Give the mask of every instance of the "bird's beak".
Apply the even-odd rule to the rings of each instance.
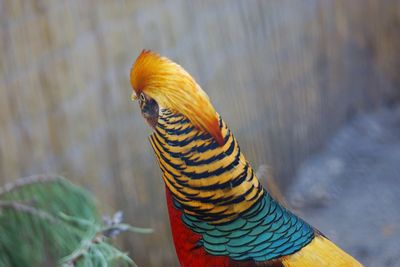
[[[131,101],[136,101],[138,98],[135,92],[134,91],[131,95]]]

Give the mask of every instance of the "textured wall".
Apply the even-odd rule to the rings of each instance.
[[[287,184],[296,167],[311,153],[317,150],[337,128],[356,113],[399,101],[400,39],[400,1],[378,0],[227,1],[13,1],[1,0],[0,5],[0,182],[35,173],[52,172],[61,173],[92,190],[105,205],[104,210],[123,209],[130,224],[155,227],[156,233],[150,236],[129,235],[122,240],[123,245],[141,266],[157,266],[177,263],[171,243],[163,193],[163,185],[147,137],[150,131],[141,117],[137,105],[130,102],[129,68],[142,48],[153,49],[181,63],[210,95],[216,107],[234,131],[244,151],[255,166],[267,163],[282,185]]]

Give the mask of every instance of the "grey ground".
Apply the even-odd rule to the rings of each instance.
[[[379,110],[371,114],[359,116],[338,132],[321,152],[303,163],[286,195],[290,206],[294,211],[340,246],[362,262],[366,266],[400,266],[400,117],[400,107],[395,108]]]

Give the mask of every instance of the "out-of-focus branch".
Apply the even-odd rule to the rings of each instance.
[[[47,212],[40,209],[38,209],[29,205],[14,201],[6,201],[0,200],[0,208],[3,209],[5,208],[12,209],[18,212],[22,212],[30,214],[49,221],[53,223],[55,223],[59,221],[59,220]]]
[[[11,249],[15,242],[6,242],[15,239],[21,243],[20,232],[25,232],[32,235],[32,242],[31,251],[36,255],[43,252],[40,246],[44,239],[54,243],[58,251],[51,251],[55,256],[55,258],[59,258],[67,254],[69,254],[59,261],[62,266],[75,266],[83,262],[90,262],[97,266],[108,266],[109,262],[117,261],[124,266],[136,266],[126,253],[122,252],[110,244],[110,240],[123,232],[129,231],[139,233],[151,233],[152,229],[135,227],[122,223],[123,217],[122,211],[117,212],[112,216],[104,216],[103,222],[100,221],[93,200],[88,192],[74,185],[64,178],[58,175],[36,175],[18,179],[0,188],[0,214],[3,219],[2,224],[10,220],[10,231],[6,232],[8,238],[0,239],[0,246],[5,246],[18,253],[18,244],[15,249]],[[46,230],[46,235],[36,235],[30,228],[32,222],[24,217],[7,216],[13,214],[25,214],[29,217],[38,219],[36,224]],[[28,254],[17,266],[25,266],[31,260]],[[0,258],[4,256],[11,257],[7,252],[0,252]],[[38,264],[44,262],[45,258],[36,260]],[[85,212],[78,211],[82,204]],[[6,194],[11,192],[19,194]]]
[[[97,232],[91,240],[85,240],[82,242],[80,247],[71,254],[62,260],[62,266],[65,267],[75,266],[75,265],[84,254],[88,251],[89,251],[92,245],[97,244],[103,241],[104,237],[100,232]]]
[[[12,182],[7,183],[2,187],[0,187],[0,196],[4,194],[8,193],[20,187],[26,186],[31,184],[40,183],[46,183],[64,179],[61,176],[57,175],[35,175],[31,176],[20,178]]]
[[[136,227],[126,224],[122,223],[123,219],[123,212],[121,211],[117,211],[112,217],[107,215],[103,216],[103,220],[104,226],[102,230],[101,231],[104,236],[109,237],[114,237],[120,234],[121,232],[128,231],[145,234],[153,233],[153,229],[149,228],[144,228]]]
[[[113,238],[123,232],[128,231],[143,233],[151,233],[154,231],[152,229],[135,227],[122,223],[123,215],[122,211],[117,211],[112,217],[108,216],[104,216],[103,221],[106,226],[100,227],[94,232],[90,238],[82,241],[80,247],[79,247],[69,255],[63,259],[61,261],[63,267],[71,267],[76,266],[77,262],[86,254],[91,250],[95,250],[95,245],[101,244],[108,247],[115,252],[116,256],[123,258],[132,265],[137,266],[125,253],[121,253],[111,246],[104,241],[109,238]],[[64,219],[72,221],[76,221],[76,219],[64,214],[61,215]],[[90,223],[83,220],[80,220],[76,222],[85,224]]]

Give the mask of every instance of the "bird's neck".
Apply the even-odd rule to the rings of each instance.
[[[238,143],[224,122],[220,117],[220,127],[225,143],[221,146],[208,134],[195,128],[188,119],[181,115],[173,113],[165,109],[161,109],[159,118],[154,132],[150,138],[151,143],[157,157],[163,176],[164,181],[172,196],[179,204],[185,213],[203,221],[217,224],[231,221],[254,205],[264,194],[264,190],[260,184],[252,168],[241,152]]]

